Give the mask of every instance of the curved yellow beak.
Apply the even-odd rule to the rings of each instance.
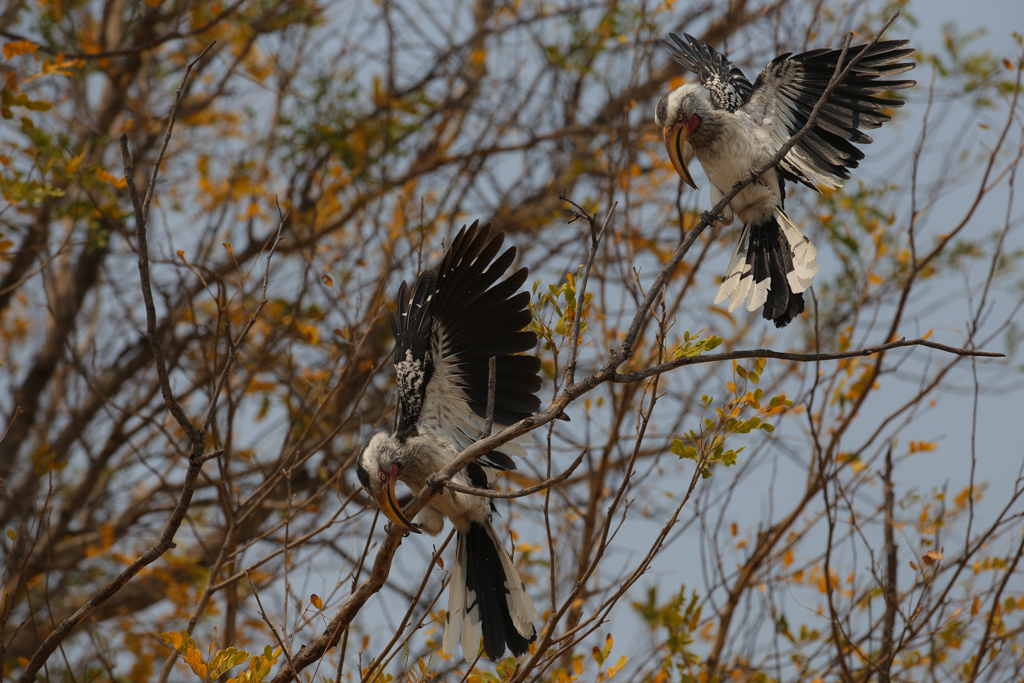
[[[419,529],[408,520],[397,500],[395,489],[395,482],[397,478],[397,465],[393,465],[390,475],[382,475],[382,489],[380,494],[373,494],[374,499],[382,513],[393,523],[400,528],[411,533],[422,533]]]
[[[665,143],[671,162],[678,175],[695,190],[697,187],[686,165],[684,154],[684,146],[687,135],[689,120],[678,122],[663,129],[663,134]]]

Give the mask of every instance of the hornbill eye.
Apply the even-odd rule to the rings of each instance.
[[[400,472],[400,466],[396,463],[392,463],[389,472],[381,468],[378,469],[378,479],[383,483],[389,480],[396,481],[398,480]]]
[[[679,122],[683,121],[684,117],[682,112],[680,111],[678,112],[677,113],[677,121]]]

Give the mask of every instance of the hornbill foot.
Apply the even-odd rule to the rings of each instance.
[[[401,537],[406,538],[411,535],[409,531],[404,530],[393,522],[387,521],[384,527],[385,532],[389,535],[397,535],[397,531],[401,531]],[[416,525],[417,527],[420,525]]]
[[[445,475],[440,472],[435,472],[427,477],[426,485],[430,487],[439,486],[445,486],[451,479],[451,477]]]
[[[714,225],[717,222],[725,222],[725,217],[721,214],[713,214],[709,211],[705,211],[701,213],[701,218],[709,227]]]

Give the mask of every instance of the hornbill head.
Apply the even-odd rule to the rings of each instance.
[[[693,188],[698,189],[687,167],[684,154],[684,145],[688,137],[695,133],[700,125],[703,116],[711,110],[701,85],[688,83],[668,94],[662,96],[656,106],[655,119],[656,125],[661,129],[669,157],[675,170],[684,181]]]
[[[395,492],[395,484],[402,474],[402,455],[400,442],[392,435],[382,432],[374,435],[367,446],[360,455],[357,465],[357,476],[364,489],[372,496],[381,512],[395,525],[408,532],[420,533],[419,529],[409,521],[402,511]]]

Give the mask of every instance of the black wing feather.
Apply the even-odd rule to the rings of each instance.
[[[863,45],[849,48],[847,60],[861,52],[865,54],[822,109],[814,128],[789,152],[778,168],[787,180],[798,181],[816,190],[819,183],[828,184],[827,175],[848,179],[850,169],[857,167],[864,155],[854,144],[868,144],[873,140],[861,130],[877,128],[891,118],[883,110],[898,108],[905,104],[902,100],[877,97],[883,93],[908,88],[916,84],[914,80],[881,80],[914,68],[915,62],[904,60],[914,54],[914,49],[906,47],[908,40],[880,41],[869,50]],[[780,146],[805,125],[811,112],[830,82],[842,51],[831,49],[819,49],[792,56],[785,54],[774,59],[759,75],[743,108],[761,125],[768,128],[774,141]]]
[[[504,233],[490,235],[490,226],[474,224],[461,230],[444,256],[435,276],[433,297],[429,302],[429,377],[424,385],[417,421],[445,433],[458,451],[478,439],[486,418],[490,358],[496,358],[496,381],[494,423],[496,430],[532,415],[540,408],[540,360],[531,355],[518,355],[535,348],[537,335],[527,328],[533,318],[529,310],[529,293],[519,291],[529,274],[525,267],[498,282],[515,261],[516,251],[513,246],[503,251]],[[501,469],[515,469],[515,464],[505,451],[515,453],[523,451],[520,446],[510,444],[481,458],[480,464]]]
[[[675,60],[688,70],[697,75],[701,83],[709,92],[712,103],[716,108],[734,112],[749,98],[753,86],[740,69],[712,47],[688,34],[684,33],[685,41],[675,34],[669,33],[670,40],[661,40],[671,52]]]

